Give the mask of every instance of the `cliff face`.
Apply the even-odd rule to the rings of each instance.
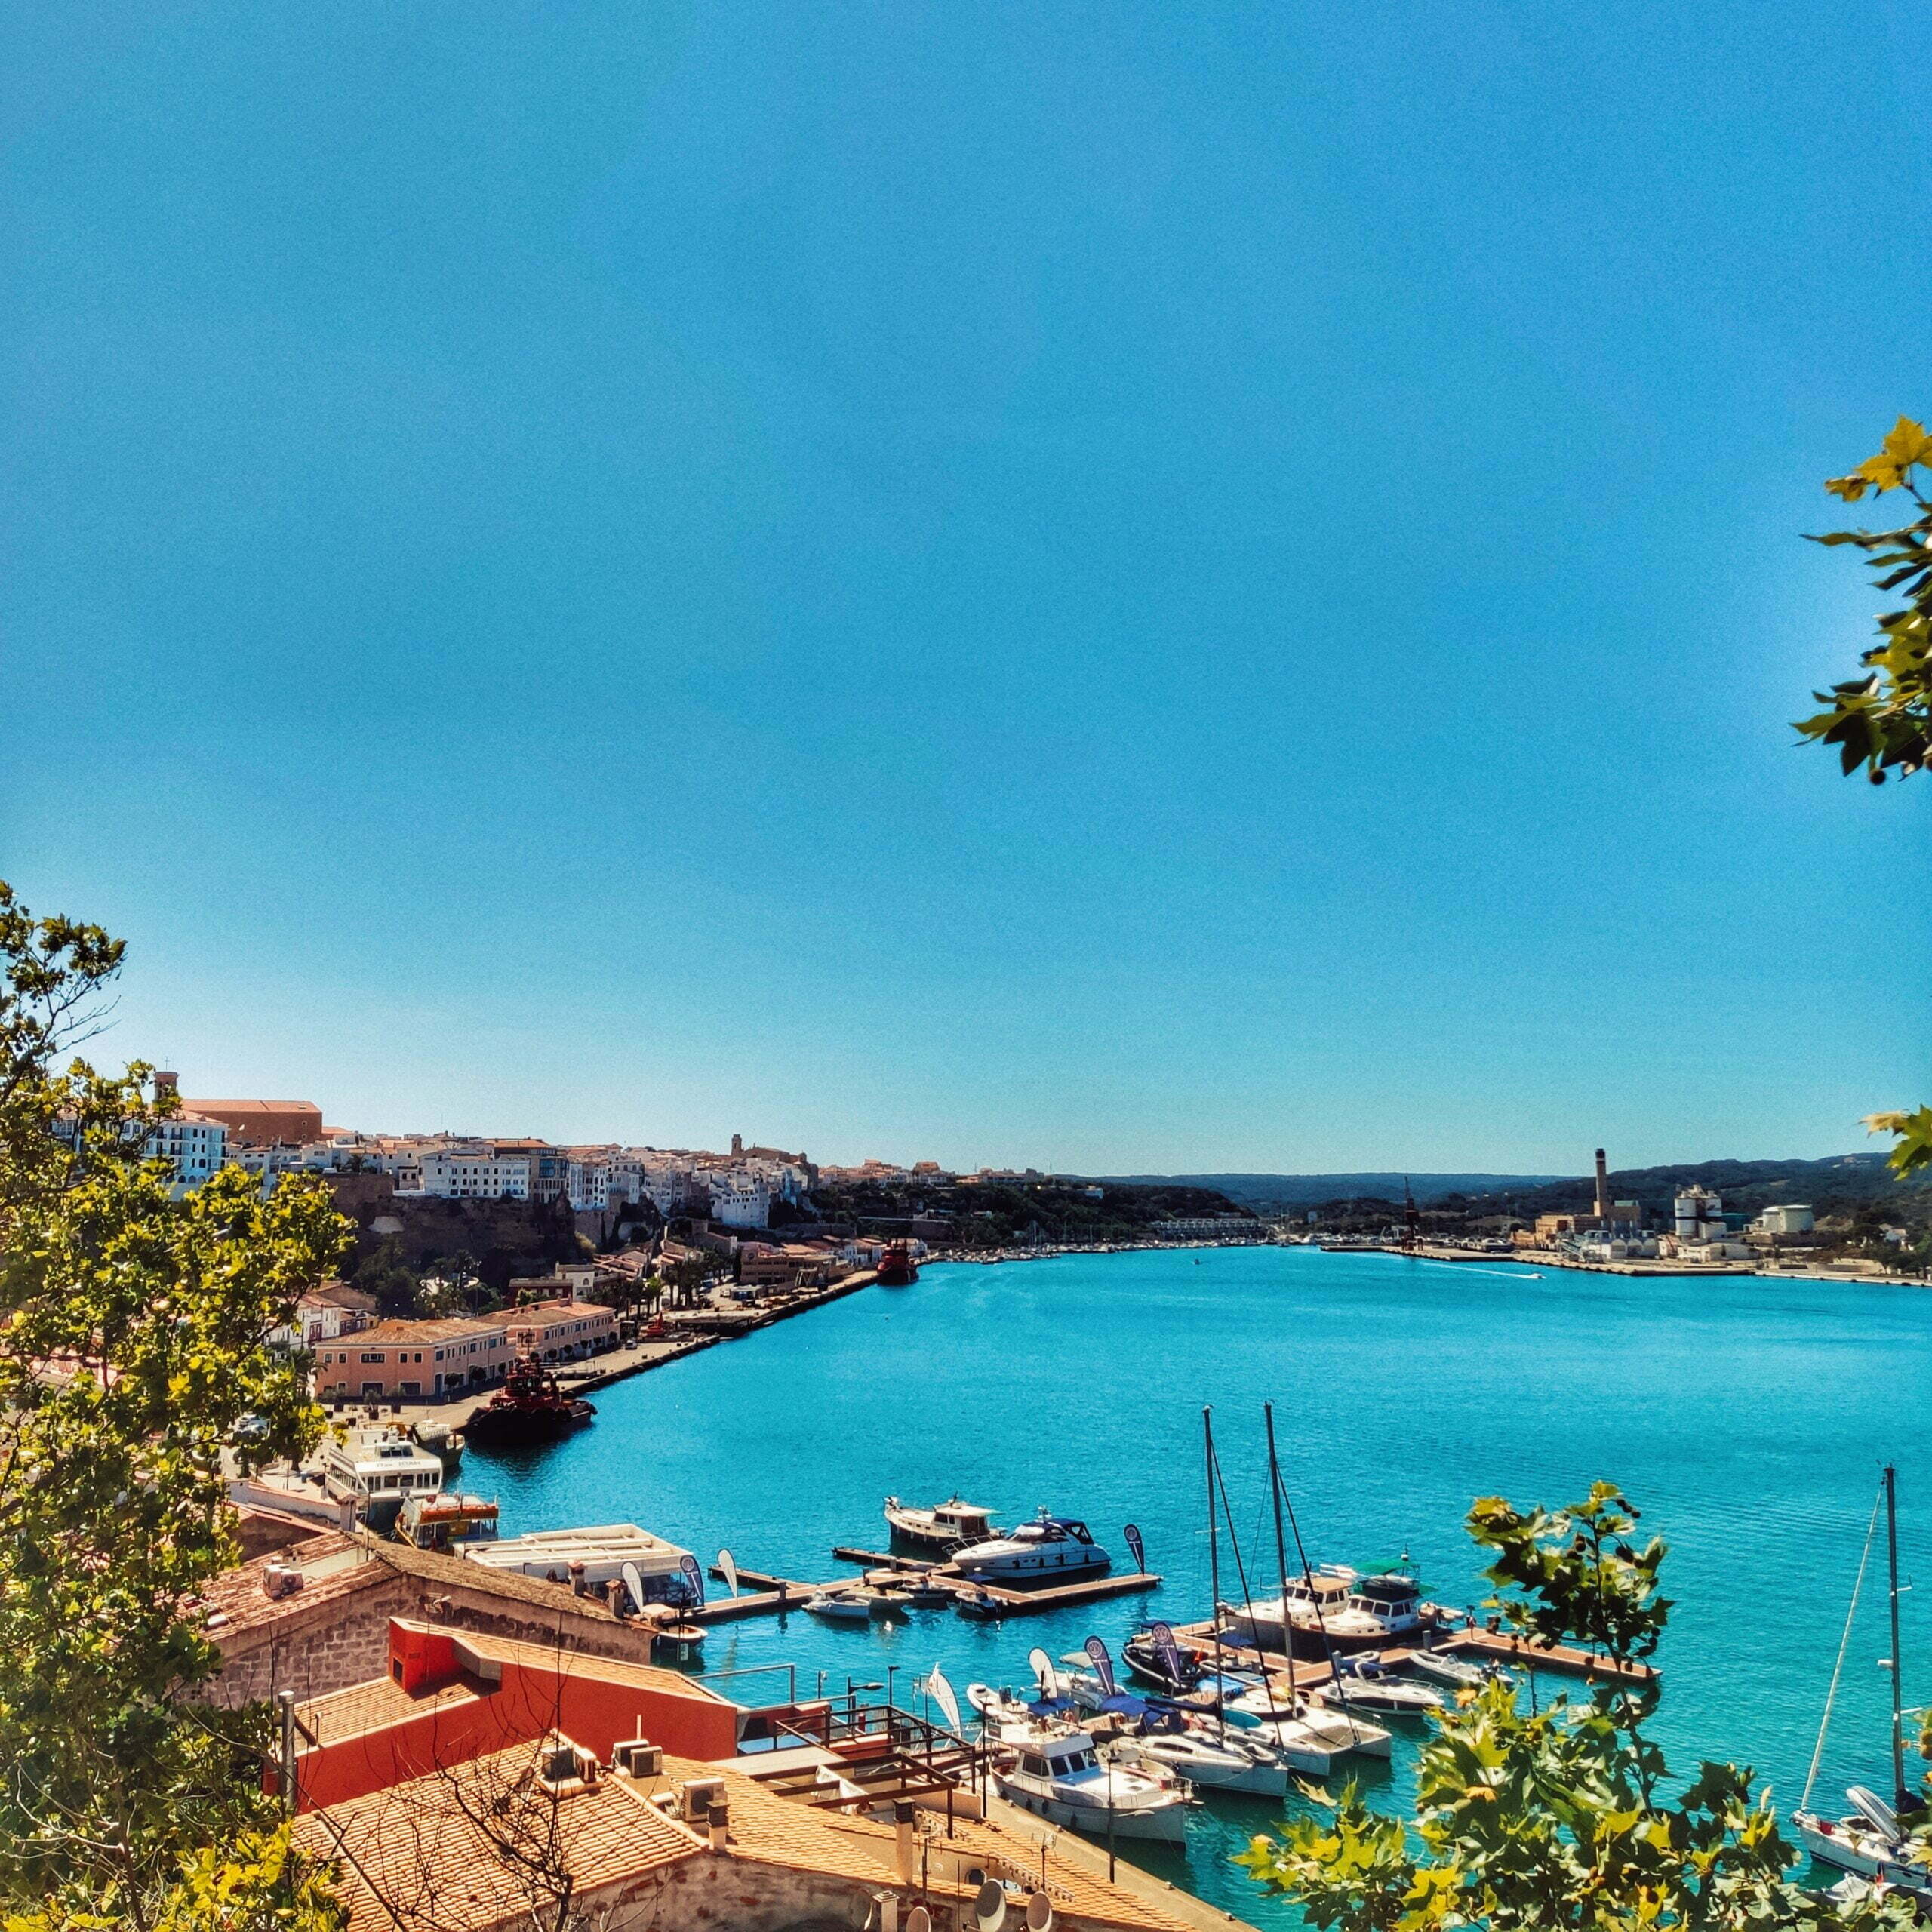
[[[389,1176],[353,1174],[329,1177],[338,1208],[358,1226],[356,1256],[347,1271],[386,1242],[404,1265],[418,1273],[459,1254],[469,1256],[479,1277],[499,1293],[513,1277],[540,1273],[557,1262],[578,1257],[577,1219],[565,1201],[552,1204],[397,1196]]]

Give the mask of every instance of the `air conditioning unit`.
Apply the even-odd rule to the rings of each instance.
[[[294,1565],[272,1562],[265,1565],[261,1574],[262,1586],[266,1594],[272,1599],[280,1599],[302,1589],[304,1580],[302,1571]]]
[[[724,1801],[725,1787],[722,1777],[691,1779],[682,1786],[680,1794],[681,1816],[686,1823],[708,1823],[710,1806]]]
[[[613,1763],[617,1770],[637,1779],[657,1778],[663,1774],[663,1752],[661,1746],[640,1739],[620,1742],[614,1747]]]

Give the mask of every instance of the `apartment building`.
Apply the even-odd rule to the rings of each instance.
[[[185,1110],[160,1123],[143,1146],[145,1158],[168,1161],[175,1170],[177,1195],[199,1185],[220,1171],[226,1159],[226,1127],[222,1121]]]
[[[499,1380],[515,1352],[504,1327],[488,1318],[458,1318],[438,1320],[389,1320],[353,1334],[343,1335],[318,1350],[314,1380],[315,1396],[322,1401],[432,1399]]]
[[[528,1152],[504,1152],[493,1143],[471,1143],[423,1149],[418,1157],[422,1193],[437,1198],[527,1200],[531,1199],[531,1159]]]

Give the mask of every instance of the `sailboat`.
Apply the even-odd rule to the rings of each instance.
[[[1932,1901],[1932,1866],[1926,1847],[1908,1838],[1898,1814],[1919,1807],[1905,1780],[1903,1693],[1901,1681],[1895,1469],[1887,1463],[1867,1534],[1803,1795],[1792,1820],[1801,1841],[1814,1858],[1835,1869],[1906,1890]],[[1890,1744],[1894,1797],[1890,1804],[1863,1785],[1850,1786],[1845,1793],[1853,1811],[1837,1820],[1826,1819],[1809,1806],[1881,1511],[1887,1526],[1891,1657],[1884,1660],[1891,1687]]]

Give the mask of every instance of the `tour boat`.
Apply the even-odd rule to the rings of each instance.
[[[398,1539],[420,1549],[445,1551],[466,1545],[494,1541],[498,1535],[499,1506],[495,1501],[445,1489],[439,1493],[412,1494],[402,1504],[395,1531]]]
[[[382,1431],[352,1430],[346,1441],[329,1443],[323,1451],[322,1468],[326,1493],[336,1503],[352,1502],[360,1519],[371,1529],[385,1535],[395,1526],[404,1503],[411,1497],[439,1493],[445,1475],[441,1460],[423,1449],[397,1429]]]
[[[968,1503],[956,1495],[929,1509],[905,1503],[897,1495],[886,1497],[883,1511],[892,1534],[912,1543],[947,1554],[958,1548],[990,1540],[1000,1534],[992,1522],[992,1511]]]
[[[885,1244],[877,1270],[877,1280],[880,1285],[894,1287],[910,1286],[918,1280],[918,1268],[912,1259],[909,1244],[905,1241],[895,1241]]]
[[[1005,1580],[1057,1577],[1106,1569],[1110,1563],[1109,1554],[1096,1543],[1084,1524],[1074,1518],[1054,1516],[1043,1508],[1034,1520],[1019,1524],[1005,1535],[974,1543],[958,1552],[953,1560],[958,1571],[969,1577]]]
[[[1054,1733],[1037,1728],[1015,1740],[1011,1764],[993,1772],[995,1783],[1008,1801],[1054,1823],[1092,1835],[1184,1845],[1186,1812],[1190,1801],[1183,1786],[1171,1778],[1101,1763],[1091,1735],[1078,1728]]]
[[[470,1442],[494,1447],[528,1444],[550,1441],[592,1420],[596,1413],[594,1405],[584,1398],[565,1395],[553,1374],[543,1366],[532,1349],[522,1349],[506,1371],[504,1385],[471,1414],[466,1430]]]

